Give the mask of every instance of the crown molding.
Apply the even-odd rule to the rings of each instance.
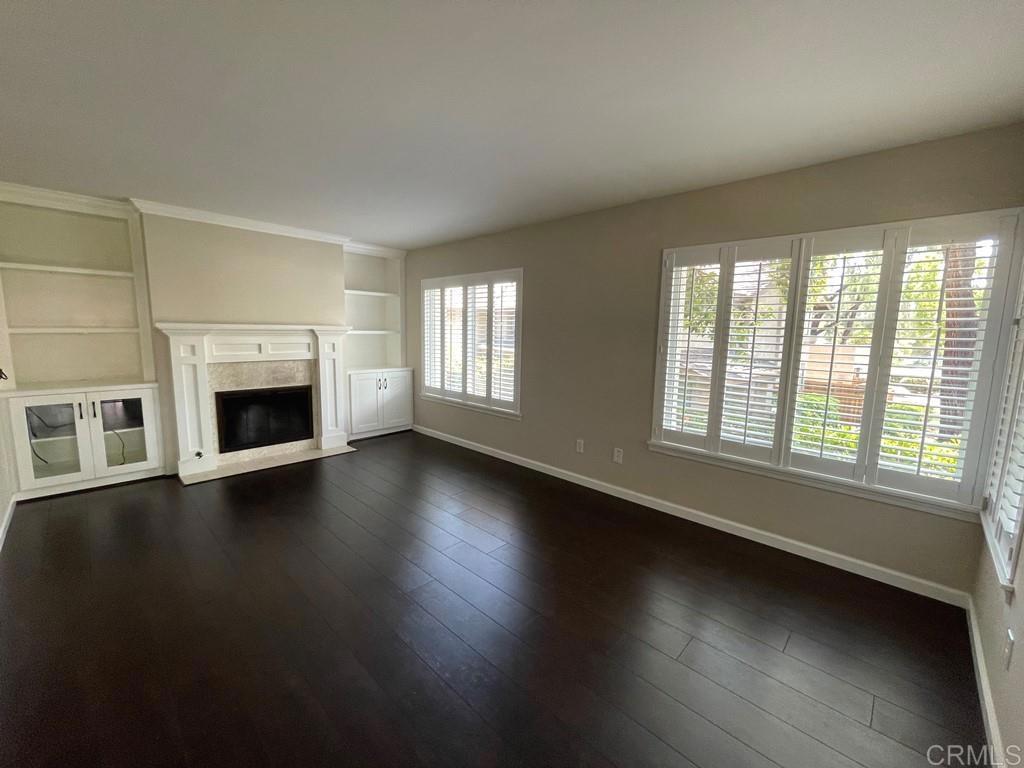
[[[202,335],[210,333],[293,333],[297,332],[330,333],[344,334],[352,330],[349,325],[295,324],[228,323],[160,322],[153,323],[157,329],[168,335],[177,334],[183,334]]]
[[[352,253],[383,258],[400,258],[405,256],[407,252],[403,250],[367,243],[355,241],[349,241],[344,244],[344,249],[345,253]]]
[[[49,208],[121,219],[127,219],[135,214],[131,205],[120,201],[72,193],[51,190],[0,181],[0,201],[39,207]]]
[[[220,225],[240,229],[341,245],[346,252],[385,258],[402,258],[407,251],[354,240],[343,235],[295,227],[167,204],[131,197],[128,202],[40,188],[0,181],[0,201],[122,219],[128,219],[139,213]]]
[[[201,210],[171,205],[131,197],[131,202],[140,213],[213,224],[239,229],[278,235],[301,239],[344,245],[350,242],[350,238],[336,234],[300,228]]]

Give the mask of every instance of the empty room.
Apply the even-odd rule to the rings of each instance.
[[[1024,764],[1024,612],[1020,600],[1024,479],[1024,3],[1008,0],[349,0],[294,2],[275,0],[11,0],[0,4],[0,768],[635,766],[694,768],[909,768]]]

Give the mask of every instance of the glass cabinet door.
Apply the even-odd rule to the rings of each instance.
[[[129,390],[125,391],[90,393],[88,405],[91,427],[95,470],[97,475],[118,474],[143,470],[157,465],[157,451],[152,390]]]
[[[92,459],[85,399],[82,394],[12,398],[11,407],[19,473],[23,488],[34,488],[73,482],[93,476]]]

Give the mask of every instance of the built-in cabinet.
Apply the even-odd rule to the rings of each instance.
[[[350,436],[358,438],[411,428],[413,420],[413,371],[405,367],[404,334],[404,252],[375,247],[345,245],[345,305],[346,323],[351,327],[345,337],[344,362],[348,375]]]
[[[12,397],[8,399],[21,490],[27,491],[131,475],[162,469],[158,423],[153,386],[61,392]]]
[[[410,428],[413,421],[413,373],[411,368],[390,368],[352,372],[349,377],[351,437],[362,437]]]
[[[156,475],[163,472],[159,426],[155,405],[156,385],[147,279],[139,213],[131,204],[0,183],[0,373],[0,407],[10,409],[0,439],[14,448],[19,499]]]
[[[403,307],[404,253],[385,249],[355,250],[345,245],[344,259],[346,323],[351,329],[346,336],[344,354],[346,367],[349,371],[379,368],[400,367],[405,364],[403,333],[404,328]]]

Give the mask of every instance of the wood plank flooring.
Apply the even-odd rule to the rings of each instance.
[[[963,611],[412,433],[359,442],[357,453],[186,487],[169,477],[18,505],[0,560],[0,766],[573,766],[828,767],[903,768],[929,765],[925,752],[932,743],[979,744],[984,738]]]

